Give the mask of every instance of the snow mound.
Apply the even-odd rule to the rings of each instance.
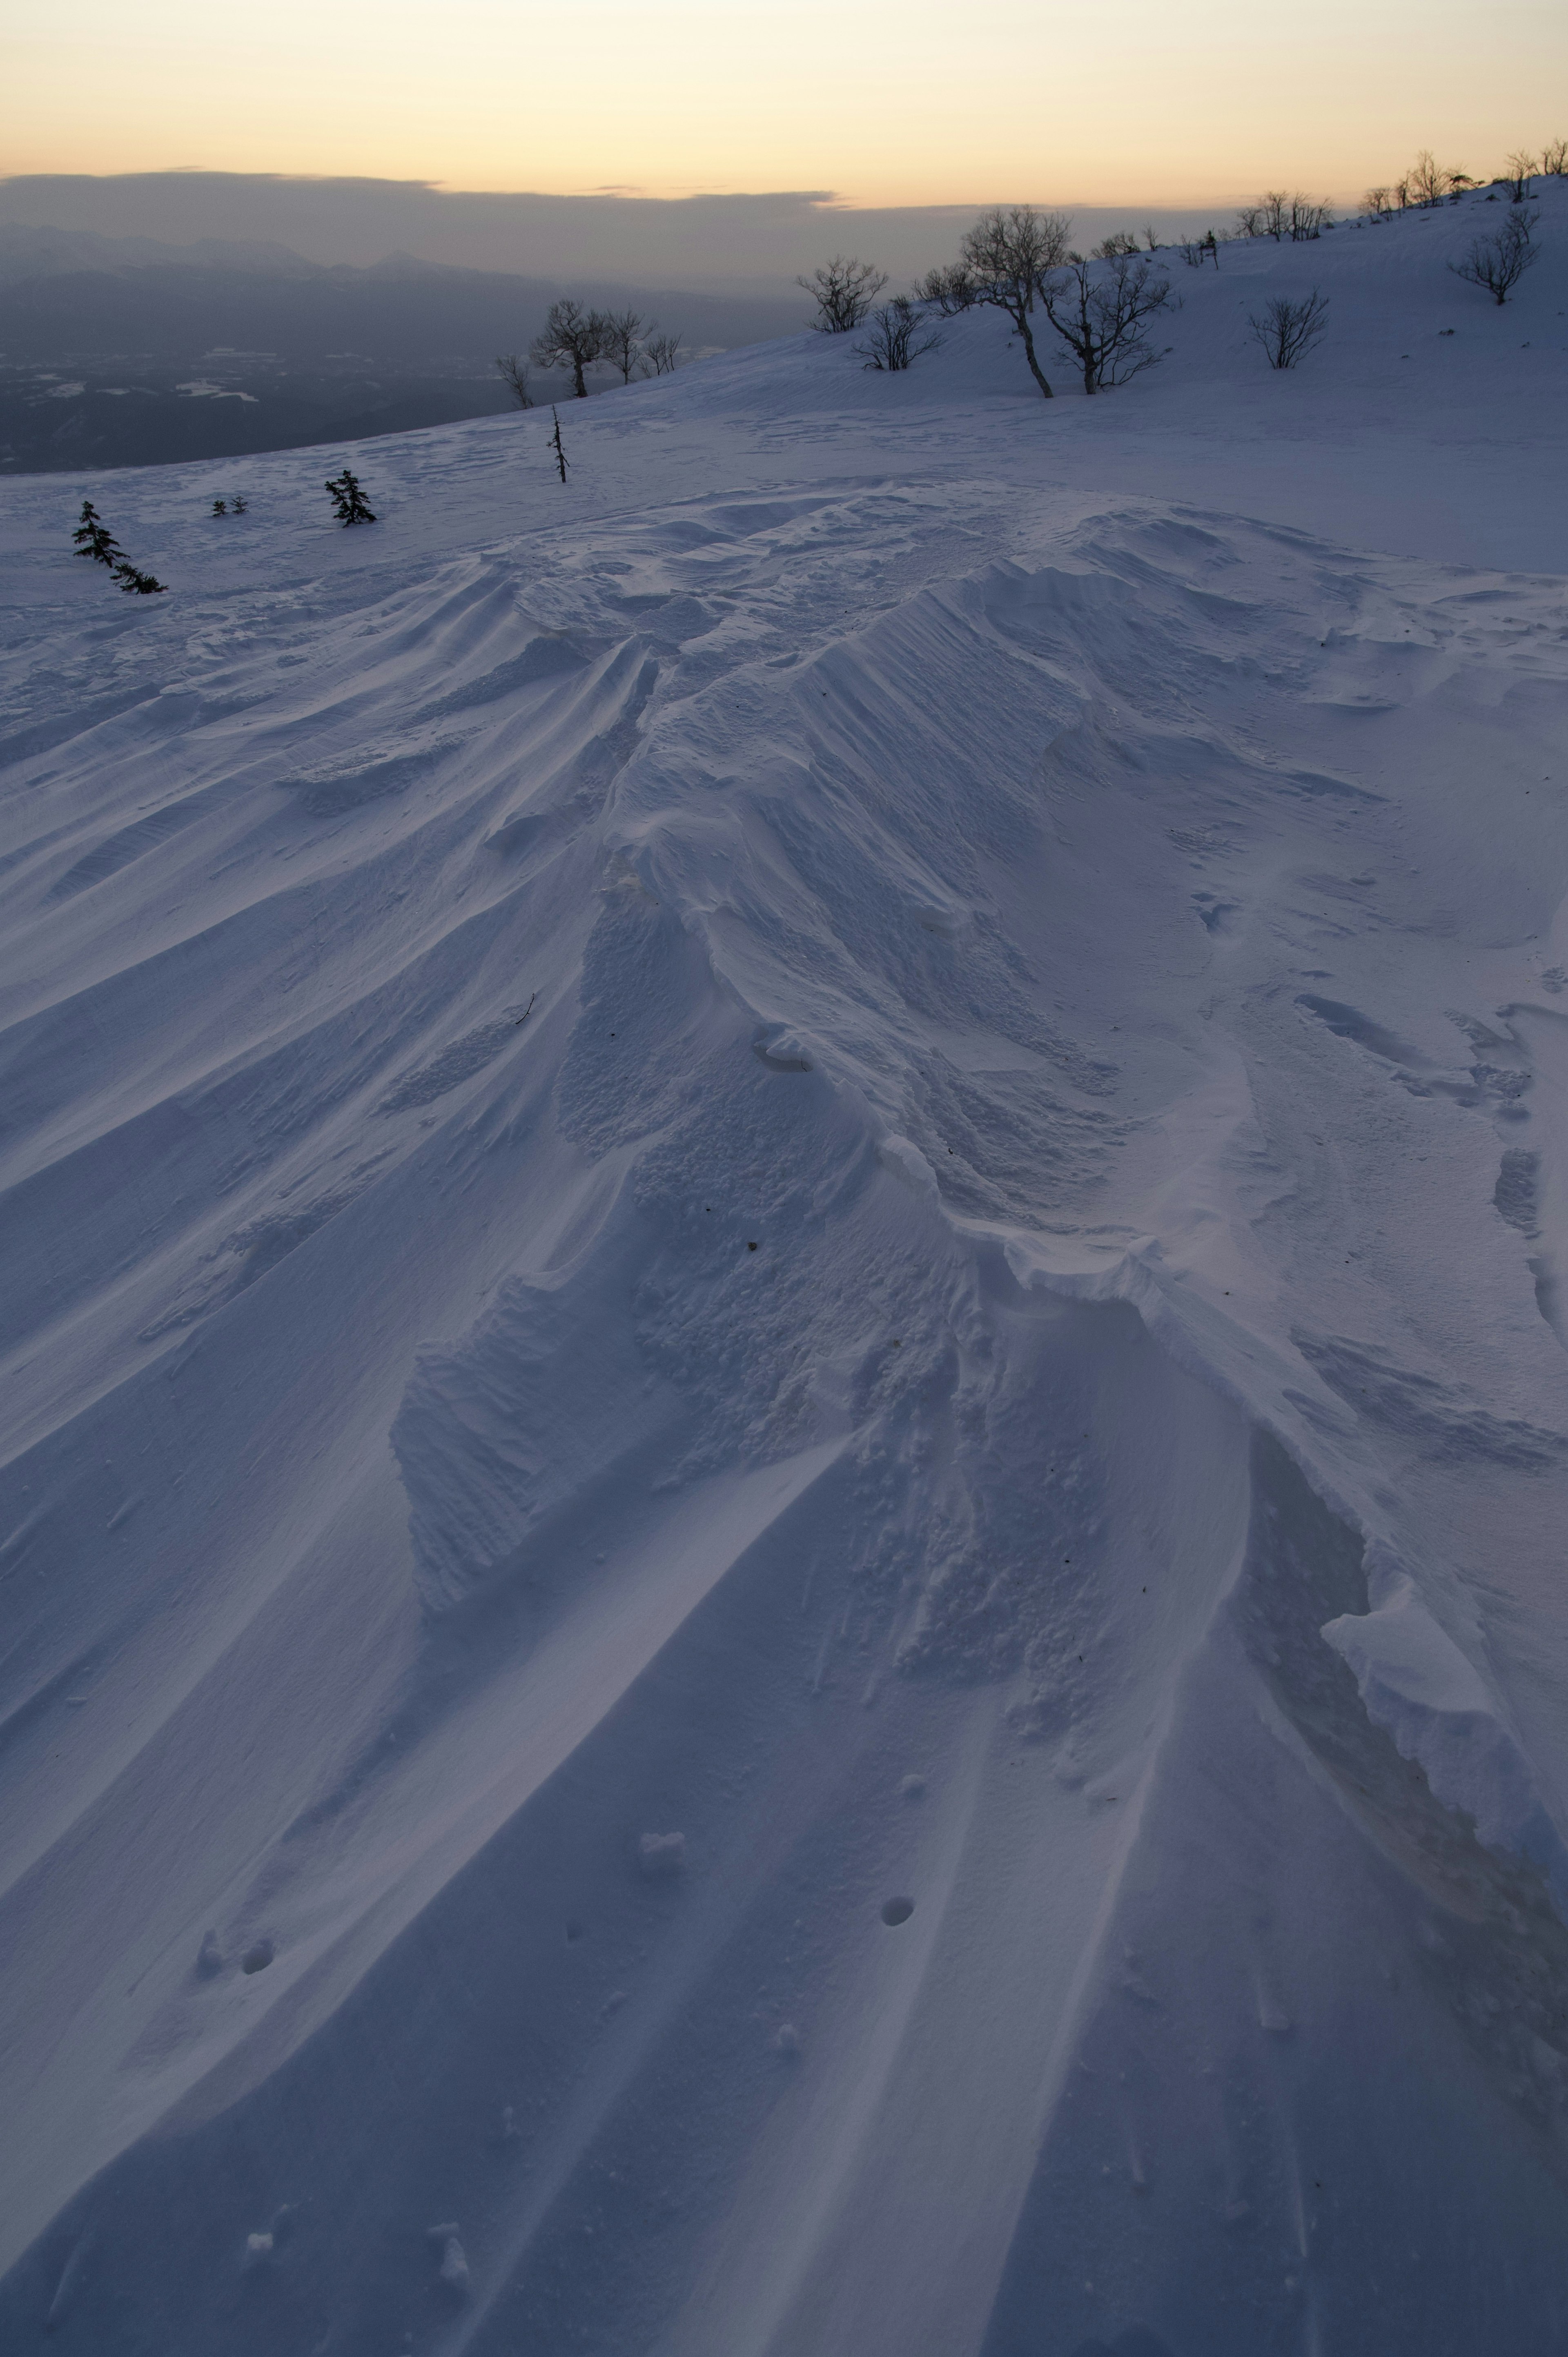
[[[1038,403],[995,320],[967,318],[904,381],[806,338],[570,409],[564,491],[526,415],[350,451],[382,522],[335,533],[315,452],[243,462],[246,537],[206,533],[204,469],[106,479],[94,500],[171,595],[120,601],[68,554],[74,483],[0,485],[8,541],[0,855],[4,1194],[0,1907],[8,1965],[0,2342],[70,2352],[653,2350],[680,2357],[1253,2357],[1257,2350],[1552,2348],[1568,2309],[1568,1727],[1560,1544],[1568,1489],[1564,582],[1541,570],[1562,478],[1568,204],[1539,199],[1543,259],[1506,314],[1483,317],[1443,266],[1486,202],[1286,249],[1233,248],[1185,291],[1169,363],[1109,400]],[[1309,276],[1329,289],[1335,332],[1297,376],[1270,380],[1239,314]]]

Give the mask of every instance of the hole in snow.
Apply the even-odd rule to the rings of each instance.
[[[245,1952],[241,1960],[242,1971],[247,1975],[252,1975],[265,1969],[274,1960],[275,1949],[273,1941],[264,1938],[257,1942]]]
[[[881,1910],[881,1920],[887,1927],[896,1927],[904,1923],[913,1915],[915,1905],[913,1900],[906,1896],[895,1896],[886,1900]]]

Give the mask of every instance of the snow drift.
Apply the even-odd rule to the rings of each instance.
[[[374,446],[375,532],[333,534],[311,455],[244,462],[249,517],[209,520],[209,471],[104,479],[94,500],[171,596],[122,602],[70,561],[57,489],[12,485],[4,848],[4,1859],[5,2346],[113,2352],[649,2351],[682,2357],[1080,2357],[1555,2348],[1568,2327],[1568,1614],[1561,1593],[1568,1409],[1563,578],[1528,570],[1560,483],[1567,206],[1542,200],[1547,257],[1507,314],[1473,310],[1435,250],[1480,204],[1313,247],[1339,339],[1277,382],[1240,338],[1238,306],[1305,274],[1300,251],[1231,251],[1179,316],[1167,367],[1106,402],[1037,403],[996,321],[967,318],[907,381],[867,378],[843,345],[802,338],[572,410],[564,492],[527,416]],[[1426,404],[1400,403],[1397,353],[1455,319]]]

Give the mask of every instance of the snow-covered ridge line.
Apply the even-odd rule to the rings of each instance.
[[[1144,400],[1025,409],[1002,341],[962,321],[929,380],[870,388],[827,345],[749,357],[577,416],[574,490],[530,474],[534,422],[414,437],[384,458],[374,529],[326,540],[295,496],[321,468],[275,461],[242,587],[188,534],[187,588],[136,613],[41,553],[10,630],[0,1019],[4,1206],[0,1917],[11,1963],[4,2339],[91,2351],[645,2349],[689,2357],[1049,2357],[1342,2346],[1550,2345],[1560,2309],[1568,1941],[1560,1918],[1563,1205],[1560,580],[1362,550],[1366,516],[1329,378],[1265,427],[1241,381],[1221,414],[1255,512],[1138,486],[1162,411]],[[1201,478],[1213,420],[1185,426],[1176,472]],[[174,482],[127,485],[154,523]]]

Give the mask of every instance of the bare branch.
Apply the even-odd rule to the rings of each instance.
[[[574,373],[574,392],[578,398],[587,395],[584,369],[600,357],[607,323],[604,315],[595,309],[585,313],[579,302],[564,297],[551,306],[544,329],[534,339],[529,354],[534,364],[545,370],[570,365]]]
[[[1052,397],[1052,389],[1038,363],[1032,329],[1032,316],[1036,301],[1042,299],[1047,277],[1065,261],[1071,222],[1066,215],[1038,213],[1027,206],[993,210],[983,215],[964,239],[959,269],[976,303],[1003,310],[1023,344],[1027,365],[1044,398]]]
[[[1247,324],[1252,336],[1264,351],[1272,369],[1292,370],[1325,333],[1328,306],[1326,298],[1315,289],[1301,298],[1273,297],[1265,302],[1261,315],[1250,312]]]
[[[681,333],[659,332],[649,334],[644,342],[641,363],[644,374],[657,376],[674,373],[679,364],[682,339]]]
[[[854,347],[867,370],[892,372],[907,371],[914,360],[940,347],[945,339],[940,330],[924,326],[921,312],[908,296],[900,295],[868,315],[866,339]]]
[[[1087,395],[1122,385],[1163,357],[1150,343],[1144,331],[1147,320],[1171,305],[1170,281],[1146,260],[1119,255],[1097,274],[1089,261],[1079,260],[1040,289],[1042,308],[1079,364]]]
[[[961,264],[930,270],[915,286],[915,298],[928,308],[934,308],[945,317],[951,317],[974,307],[978,299],[973,284]]]
[[[624,382],[629,383],[640,359],[644,322],[635,311],[628,309],[620,313],[601,314],[601,329],[598,354],[620,371]]]
[[[1523,211],[1505,218],[1501,228],[1494,236],[1475,238],[1466,255],[1447,265],[1455,274],[1492,293],[1499,307],[1506,303],[1509,292],[1539,258],[1539,250],[1533,246],[1530,215]]]
[[[836,256],[808,276],[799,276],[795,283],[814,297],[818,307],[818,317],[811,323],[818,331],[831,335],[852,331],[865,318],[876,298],[887,284],[886,274],[855,257]]]
[[[520,408],[526,410],[533,405],[530,387],[528,365],[521,356],[514,353],[496,356],[495,365]]]
[[[1516,203],[1522,202],[1530,192],[1530,181],[1539,167],[1534,155],[1517,150],[1509,156],[1504,176],[1510,187],[1511,200]]]

